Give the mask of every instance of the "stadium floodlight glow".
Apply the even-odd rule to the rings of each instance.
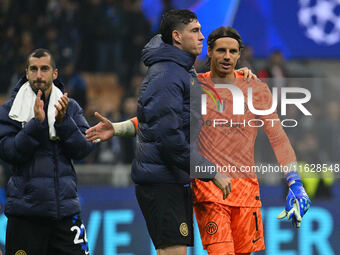
[[[311,116],[312,114],[305,108],[303,104],[309,102],[311,98],[311,94],[309,90],[304,88],[292,87],[288,87],[286,88],[280,88],[281,90],[280,97],[281,95],[281,115],[286,115],[286,109],[288,104],[294,105],[306,116]],[[228,84],[215,84],[215,88],[223,88],[227,89],[231,92],[233,100],[233,115],[244,115],[245,111],[245,103],[244,95],[241,89],[234,85]],[[254,114],[260,116],[268,115],[272,113],[276,110],[278,103],[278,88],[274,87],[272,93],[272,104],[270,108],[265,110],[259,110],[254,108],[253,101],[253,95],[252,88],[248,88],[248,97],[247,104],[248,102],[249,111]],[[202,93],[201,98],[201,114],[206,116],[207,112],[207,95]],[[305,95],[303,98],[287,98],[287,93],[297,93]],[[222,100],[219,101],[218,110],[222,113],[226,108],[223,104]]]

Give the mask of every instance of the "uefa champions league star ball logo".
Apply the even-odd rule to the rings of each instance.
[[[306,36],[311,39],[318,44],[330,46],[336,44],[340,41],[340,0],[299,0],[300,10],[299,8],[298,15],[299,23],[305,27],[306,31]]]

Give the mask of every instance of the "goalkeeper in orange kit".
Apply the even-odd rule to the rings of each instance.
[[[261,205],[259,187],[255,173],[243,173],[241,169],[250,169],[254,164],[254,146],[257,133],[257,126],[261,126],[268,137],[279,164],[286,167],[285,175],[290,188],[285,211],[280,214],[280,218],[287,216],[292,219],[294,224],[299,228],[302,217],[310,206],[309,198],[305,192],[296,169],[296,157],[289,141],[279,121],[266,121],[279,119],[276,112],[261,116],[253,114],[249,109],[249,105],[245,104],[244,114],[234,115],[233,110],[233,97],[231,91],[224,88],[214,88],[214,84],[231,84],[241,90],[245,98],[243,102],[248,102],[247,93],[250,87],[252,91],[253,108],[264,111],[272,107],[272,96],[266,83],[252,81],[249,83],[244,81],[242,75],[235,72],[235,67],[243,46],[241,38],[237,31],[230,27],[220,27],[212,32],[208,38],[208,55],[210,63],[210,72],[198,76],[204,89],[214,95],[224,100],[225,109],[217,109],[215,102],[209,96],[206,103],[208,113],[202,117],[204,124],[200,133],[200,154],[218,166],[224,166],[237,171],[229,173],[232,190],[227,199],[222,200],[215,191],[215,187],[208,182],[204,183],[196,178],[192,184],[194,196],[194,208],[201,235],[203,246],[210,255],[217,254],[247,254],[264,249],[263,229],[260,209]],[[220,125],[214,126],[208,125],[217,119]]]
[[[234,115],[232,106],[221,110],[222,105],[233,106],[233,96],[230,91],[223,88],[214,89],[214,84],[231,84],[242,91],[247,103],[247,90],[252,87],[252,99],[254,108],[258,110],[266,110],[272,107],[272,96],[266,84],[261,82],[246,82],[240,74],[235,71],[235,67],[240,55],[243,44],[240,36],[236,30],[230,27],[220,27],[212,32],[208,38],[208,54],[210,65],[210,72],[198,76],[205,91],[210,94],[226,101],[217,109],[215,99],[209,96],[206,102],[207,114],[203,116],[203,125],[199,137],[200,153],[211,162],[219,166],[225,166],[237,170],[236,173],[229,173],[230,183],[230,192],[227,199],[223,200],[216,185],[211,182],[205,182],[195,179],[192,185],[194,197],[194,209],[200,231],[203,247],[211,255],[247,254],[265,249],[263,234],[262,218],[260,210],[261,204],[258,181],[254,173],[242,173],[241,169],[245,166],[254,166],[254,146],[257,133],[257,127],[248,125],[249,121],[259,120],[264,122],[262,127],[268,137],[279,164],[289,169],[285,173],[289,191],[285,210],[277,218],[289,217],[296,227],[300,226],[302,218],[310,206],[310,200],[305,192],[296,169],[296,157],[286,134],[278,121],[264,121],[278,119],[277,112],[262,116],[254,115],[246,104],[244,115]],[[95,135],[91,135],[92,142],[97,139],[106,140],[113,135],[134,135],[138,127],[137,119],[123,123],[111,123],[100,115],[95,115],[102,121],[94,127],[106,126],[108,130],[99,130]],[[212,127],[213,120],[223,120],[222,124]]]

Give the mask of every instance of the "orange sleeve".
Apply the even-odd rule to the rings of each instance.
[[[287,136],[282,126],[276,111],[271,114],[262,116],[257,116],[264,121],[263,129],[267,136],[270,142],[274,152],[277,160],[280,165],[286,165],[292,162],[296,162],[296,157],[295,153]],[[256,108],[265,110],[271,108],[272,104],[272,95],[268,87],[265,83],[262,83],[257,91],[254,96],[257,105]],[[274,121],[267,121],[269,120],[276,120]]]
[[[138,121],[137,117],[134,117],[129,120],[132,121],[133,125],[134,124],[136,131],[137,134],[138,130]]]
[[[273,128],[271,123],[263,126],[263,128],[270,142],[277,159],[278,163],[281,165],[286,165],[292,162],[296,162],[296,157],[295,153],[287,136],[281,125],[281,123],[277,121],[278,122],[273,125]]]

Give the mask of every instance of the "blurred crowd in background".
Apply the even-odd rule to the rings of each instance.
[[[156,32],[151,32],[150,23],[142,12],[140,0],[32,0],[28,1],[0,0],[0,84],[1,104],[10,95],[10,91],[25,71],[25,59],[34,48],[45,48],[50,50],[56,59],[59,75],[71,97],[75,98],[83,108],[91,126],[97,123],[92,112],[97,111],[114,121],[123,121],[136,115],[138,88],[144,76],[146,69],[140,61],[140,53],[146,43]],[[299,159],[311,163],[329,163],[338,161],[340,148],[340,124],[339,89],[326,79],[321,66],[314,69],[298,60],[285,60],[279,49],[273,50],[267,59],[254,59],[252,46],[246,46],[239,61],[239,67],[247,66],[263,80],[268,79],[269,86],[280,87],[284,86],[305,87],[311,91],[312,99],[307,107],[314,117],[306,117],[295,107],[289,107],[286,119],[298,119],[299,128],[285,128]],[[119,164],[131,164],[136,140],[128,138],[113,138],[110,142],[99,144],[95,151],[85,160],[80,163]],[[276,162],[273,152],[264,134],[260,132],[257,141],[256,162]],[[197,61],[196,68],[199,73],[207,70],[206,59]],[[163,0],[163,12],[171,8],[171,1]],[[316,60],[313,67],[318,66]]]

